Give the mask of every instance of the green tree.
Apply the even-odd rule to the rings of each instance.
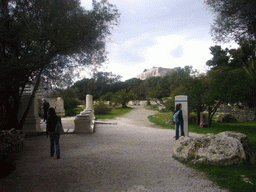
[[[256,76],[256,70],[255,66],[256,58],[256,41],[248,41],[244,40],[244,41],[240,43],[240,47],[236,49],[233,49],[229,50],[230,58],[231,56],[230,66],[235,69],[237,68],[241,68],[244,69],[248,76],[249,75],[255,82]]]
[[[106,94],[101,96],[100,99],[100,100],[105,101],[111,101],[114,94],[115,93],[109,92]]]
[[[99,3],[93,0],[93,9],[89,11],[83,9],[80,5],[79,0],[47,0],[43,1],[39,0],[2,0],[0,4],[0,88],[0,103],[2,114],[5,114],[5,118],[1,118],[1,129],[7,129],[14,127],[21,129],[23,125],[31,103],[32,103],[36,91],[40,82],[41,77],[48,77],[48,80],[54,82],[58,77],[65,81],[71,72],[76,70],[78,66],[93,65],[103,63],[106,57],[105,48],[106,37],[110,34],[110,29],[118,23],[119,14],[116,8],[105,0],[100,1]],[[35,87],[26,110],[20,122],[18,122],[18,115],[19,103],[26,84],[31,81],[35,82]],[[2,122],[8,122],[3,124]]]
[[[163,88],[159,86],[156,87],[152,87],[148,89],[147,94],[146,93],[147,98],[156,99],[158,99],[155,101],[159,100],[162,105],[163,101],[162,98],[168,96],[169,96],[169,92]]]
[[[77,99],[78,98],[80,100],[84,100],[86,99],[86,95],[89,94],[89,91],[88,91],[91,79],[87,78],[85,78],[81,80],[74,83],[75,84],[71,87],[74,89],[77,89],[78,91]]]
[[[215,20],[212,26],[212,34],[215,40],[218,41],[226,42],[230,40],[235,40],[238,44],[242,38],[254,40],[256,39],[256,2],[253,0],[205,0],[206,5],[210,7],[215,15]]]
[[[209,122],[208,123],[210,127],[213,116],[217,110],[220,105],[224,103],[228,103],[233,104],[242,103],[246,106],[250,107],[255,106],[255,84],[251,80],[249,76],[245,73],[244,73],[243,69],[232,69],[229,66],[225,67],[221,67],[217,69],[209,71],[207,75],[207,90],[204,96],[205,100],[204,103],[206,104],[208,112],[208,118]]]
[[[90,79],[85,78],[85,79],[78,81],[71,87],[74,88],[78,88],[79,92],[80,93],[78,98],[82,100],[85,100],[86,95],[89,94],[93,95],[94,99],[98,99],[103,95],[109,92],[113,92],[116,90],[112,87],[115,87],[116,84],[120,82],[121,76],[112,74],[112,72],[95,72]]]
[[[194,71],[193,71],[191,66],[185,66],[184,68],[180,68],[180,67],[175,69],[175,71],[170,74],[169,75],[165,77],[165,82],[168,84],[171,95],[173,91],[181,85],[183,85],[190,81],[191,77],[191,73],[192,75]]]
[[[244,91],[241,98],[241,102],[251,108],[255,108],[256,106],[256,98],[255,94],[256,90],[256,69],[255,65],[256,61],[256,41],[250,40],[245,40],[241,42],[240,43],[240,47],[237,49],[233,49],[229,51],[231,59],[230,64],[230,66],[234,69],[241,69],[246,73],[241,75],[243,75],[242,80],[247,81],[245,86],[245,83],[243,88]],[[255,118],[256,116],[256,108],[255,110]],[[246,90],[244,90],[245,89],[246,86]]]
[[[209,111],[209,119],[210,121],[216,111],[218,106],[223,103],[237,103],[239,102],[246,106],[252,108],[256,106],[256,99],[255,94],[256,90],[255,83],[256,83],[254,63],[256,59],[255,58],[255,41],[245,41],[238,49],[234,49],[228,50],[229,49],[222,50],[220,46],[211,47],[210,49],[213,56],[212,60],[207,61],[208,66],[213,66],[208,75],[211,80],[210,85],[208,86],[212,88],[208,91],[209,94],[207,104]]]
[[[122,76],[112,74],[111,72],[96,72],[98,73],[94,73],[89,85],[89,94],[93,95],[95,99],[97,99],[101,96],[107,93],[107,92],[111,92],[111,89],[114,84],[120,81],[121,77]]]
[[[191,79],[187,84],[188,92],[187,94],[189,99],[189,108],[194,111],[196,112],[197,116],[197,122],[196,120],[197,125],[201,125],[200,124],[201,111],[202,113],[206,108],[205,102],[207,98],[206,97],[206,93],[208,90],[208,85],[206,79],[206,75],[201,74],[200,76],[196,76]]]
[[[145,98],[158,99],[162,104],[162,99],[163,97],[167,97],[170,95],[170,91],[168,83],[165,79],[164,77],[150,77],[140,83],[139,89],[141,92],[141,94],[139,95],[144,96],[140,98],[147,99]]]
[[[127,92],[124,88],[123,90],[121,90],[115,93],[112,97],[112,101],[115,103],[120,103],[122,106],[122,108],[126,108],[127,107],[127,103],[132,100],[135,100],[136,99],[136,95],[131,91]]]
[[[206,64],[207,65],[213,68],[220,67],[226,65],[228,65],[229,58],[228,53],[228,49],[223,50],[221,47],[222,46],[215,45],[217,46],[210,47],[211,55],[212,53],[213,57],[212,59],[207,61]]]
[[[144,89],[146,89],[140,84],[143,84],[143,80],[135,78],[130,79],[126,80],[123,84],[123,88],[121,89],[126,89],[127,91],[131,91],[135,93],[137,95],[137,99],[144,99],[146,98]]]
[[[212,66],[211,70],[209,71],[207,75],[206,82],[207,88],[205,93],[204,94],[204,100],[203,101],[206,106],[206,108],[208,112],[208,126],[211,126],[213,117],[220,105],[224,103],[224,102],[228,102],[228,94],[230,89],[228,88],[233,84],[230,84],[230,78],[229,74],[230,72],[230,68],[228,65],[229,61],[229,57],[227,56],[228,52],[228,49],[224,50],[219,46],[215,46],[210,48],[213,58],[206,63],[207,65]]]

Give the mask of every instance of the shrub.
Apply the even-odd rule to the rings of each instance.
[[[171,111],[175,111],[174,102],[173,100],[169,99],[168,100],[164,102],[164,106],[166,107],[166,110]]]
[[[76,112],[75,108],[77,108],[77,107],[80,103],[81,102],[77,99],[71,98],[66,98],[65,96],[64,100],[65,116],[76,116],[77,113]]]
[[[188,117],[189,124],[190,123],[196,124],[197,120],[197,116],[192,114],[191,113]]]
[[[25,134],[23,131],[18,131],[14,129],[12,129],[8,132],[0,132],[0,141],[1,145],[0,152],[0,167],[1,171],[0,174],[0,178],[3,178],[10,174],[16,168],[16,164],[15,161],[16,161],[20,152],[22,151],[24,142]]]
[[[77,107],[78,104],[79,106],[80,102],[78,99],[70,98],[66,97],[68,98],[63,98],[64,100],[64,106],[65,110],[73,109]]]
[[[106,101],[97,101],[99,102],[95,102],[94,107],[94,111],[95,115],[102,114],[106,114],[110,113],[111,109],[111,107],[110,109],[107,103],[106,105]]]
[[[65,116],[76,116],[77,114],[75,110],[76,109],[68,109],[66,110],[65,111]]]

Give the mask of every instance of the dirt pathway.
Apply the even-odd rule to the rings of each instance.
[[[61,159],[58,159],[49,157],[49,140],[44,136],[32,137],[26,139],[24,149],[17,162],[17,169],[10,175],[6,178],[0,180],[0,191],[7,192],[16,191],[23,192],[70,191],[98,191],[111,192],[115,191],[119,192],[126,191],[151,191],[155,192],[168,191],[172,192],[201,191],[207,192],[224,191],[210,181],[201,173],[187,167],[172,158],[173,153],[172,149],[174,141],[174,130],[158,129],[154,128],[154,125],[147,120],[147,116],[156,112],[147,110],[142,107],[135,107],[131,112],[119,118],[106,121],[111,124],[98,124],[96,127],[96,132],[92,134],[68,134],[62,135],[60,140],[61,152]],[[72,123],[73,122],[69,122],[69,127]]]

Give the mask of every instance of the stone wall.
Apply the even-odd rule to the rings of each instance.
[[[55,110],[57,115],[61,116],[61,117],[65,116],[64,101],[61,97],[57,97],[59,98],[45,98],[47,102],[49,102],[51,108],[52,106]],[[38,100],[39,106],[38,104],[39,110],[41,115],[43,115],[44,111],[43,113],[42,102],[42,101],[43,100],[39,99]]]
[[[237,107],[229,105],[224,104],[220,106],[217,112],[217,113],[221,114],[221,113],[225,115],[228,114],[232,115],[236,120],[240,122],[247,121],[251,121],[255,120],[255,109],[243,108],[241,109]]]
[[[130,106],[136,105],[140,105],[144,106],[151,105],[156,105],[161,104],[161,101],[160,101],[156,99],[147,99],[145,100],[133,100],[128,102],[128,105],[132,105]]]

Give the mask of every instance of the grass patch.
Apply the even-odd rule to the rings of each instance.
[[[84,105],[81,107],[74,108],[74,110],[76,114],[80,114],[85,108],[87,106]]]
[[[255,165],[253,166],[246,163],[242,164],[236,165],[223,166],[225,165],[207,165],[203,164],[197,165],[189,165],[192,167],[196,169],[205,173],[208,177],[210,179],[215,182],[221,187],[226,188],[233,192],[237,192],[246,191],[250,192],[252,191],[256,191],[256,174],[255,176],[256,167]]]
[[[195,165],[190,163],[182,162],[196,169],[205,173],[211,180],[215,182],[220,186],[228,189],[233,192],[250,191],[256,191],[256,165],[252,165],[246,162],[242,164],[225,166],[223,165],[204,165],[206,164]],[[256,122],[245,122],[243,123],[212,123],[212,126],[208,128],[201,128],[193,123],[189,123],[189,132],[192,132],[202,134],[212,133],[217,134],[221,132],[228,131],[233,131],[242,133],[246,134],[249,140],[252,147],[256,150]],[[164,113],[159,113],[155,115],[148,117],[150,121],[164,128],[171,129],[175,129],[174,125],[167,123],[172,118],[173,114],[172,112],[162,112]],[[243,180],[249,181],[247,182]]]
[[[168,123],[169,120],[172,119],[173,113],[171,112],[165,112],[163,113],[159,113],[154,115],[148,116],[148,118],[149,120],[157,125],[162,126],[164,128],[175,129],[175,126],[172,124]]]
[[[133,109],[129,107],[125,108],[117,107],[119,108],[112,109],[110,113],[109,114],[101,115],[95,115],[96,120],[97,119],[102,119],[100,120],[107,119],[112,119],[116,117],[121,116],[131,111]]]

